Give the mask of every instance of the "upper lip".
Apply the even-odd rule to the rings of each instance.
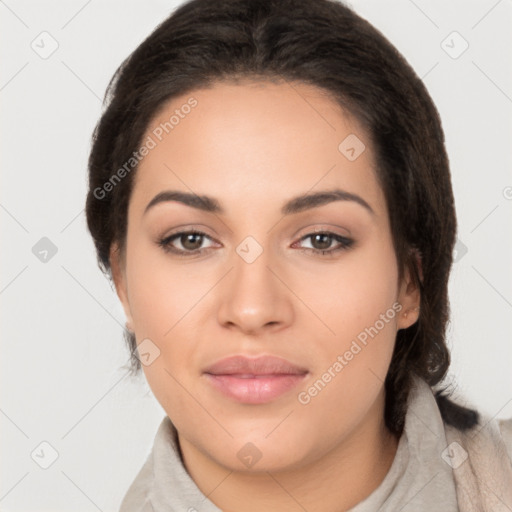
[[[241,355],[235,355],[220,360],[206,368],[203,373],[218,375],[280,375],[284,374],[297,375],[307,374],[308,370],[302,367],[297,366],[283,358],[267,355],[256,357],[249,357]]]

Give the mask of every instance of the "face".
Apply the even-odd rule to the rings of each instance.
[[[276,470],[308,464],[367,431],[370,425],[383,423],[384,382],[391,359],[397,330],[416,322],[417,313],[402,314],[418,305],[418,294],[407,274],[400,283],[383,190],[379,187],[370,139],[360,126],[322,91],[307,84],[249,82],[220,84],[173,99],[151,122],[144,139],[150,149],[139,164],[129,207],[125,258],[120,259],[114,245],[110,256],[116,287],[140,349],[144,372],[153,392],[179,432],[180,440],[228,469],[249,469],[247,456],[260,457],[257,470]]]

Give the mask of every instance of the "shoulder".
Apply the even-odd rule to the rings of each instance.
[[[142,510],[148,499],[150,490],[153,483],[153,476],[151,454],[138,472],[125,494],[120,505],[119,512],[132,512],[136,510]]]
[[[496,420],[500,434],[502,438],[509,457],[512,462],[512,417],[505,419],[500,419]]]
[[[512,452],[512,418],[498,419],[480,412],[477,425],[465,430],[459,429],[451,425],[445,424],[445,430],[447,445],[446,451],[450,456],[449,460],[445,459],[452,467],[456,485],[458,505],[460,511],[501,510],[504,504],[508,510],[512,510]]]
[[[483,458],[498,457],[508,459],[508,462],[512,461],[512,417],[498,419],[459,398],[453,399],[437,395],[436,398],[444,424],[447,441],[459,440],[474,458],[485,459]]]

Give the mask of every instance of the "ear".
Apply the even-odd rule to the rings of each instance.
[[[415,264],[418,271],[418,278],[423,281],[423,276],[421,256],[418,250],[414,249],[411,256],[415,261],[406,267],[399,291],[398,301],[402,306],[397,322],[397,330],[408,328],[418,320],[420,312],[421,296],[419,285],[413,275],[411,265]]]
[[[126,274],[125,267],[125,262],[118,245],[115,241],[111,246],[109,257],[112,275],[117,294],[121,302],[127,319],[126,324],[127,329],[133,332],[134,331],[133,324],[133,320],[131,315],[131,311],[128,299]]]

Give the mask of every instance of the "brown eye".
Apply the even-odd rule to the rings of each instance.
[[[196,231],[182,231],[159,240],[158,245],[162,247],[164,251],[183,256],[192,256],[197,255],[207,250],[212,248],[212,245],[203,248],[205,241],[213,241],[209,236],[202,232]]]
[[[301,247],[303,251],[310,252],[314,254],[318,254],[324,256],[332,256],[339,252],[350,248],[353,244],[355,240],[330,232],[317,232],[315,233],[311,233],[301,238],[299,242],[301,244],[309,240],[310,247]],[[337,245],[332,245],[334,241]]]
[[[201,247],[203,240],[203,235],[196,233],[188,233],[184,234],[181,234],[179,238],[183,248],[191,251],[199,249]]]
[[[313,248],[320,250],[324,250],[328,249],[331,245],[333,239],[332,235],[327,234],[323,233],[319,233],[311,236],[311,240],[312,242]]]

